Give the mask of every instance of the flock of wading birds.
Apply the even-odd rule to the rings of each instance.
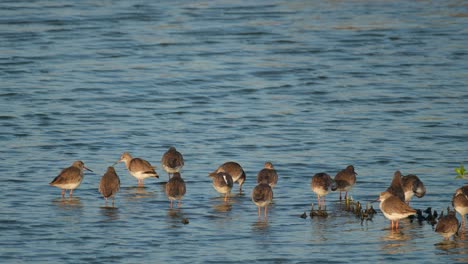
[[[418,212],[409,206],[409,202],[414,194],[419,198],[423,197],[426,192],[424,184],[417,176],[413,174],[402,176],[400,172],[396,171],[390,186],[380,196],[376,201],[380,201],[380,208],[385,217],[391,221],[391,229],[398,229],[399,220],[416,214]],[[120,180],[113,166],[120,162],[124,162],[130,174],[138,179],[138,186],[143,186],[145,179],[151,177],[159,178],[154,166],[144,159],[133,157],[127,151],[121,155],[119,160],[107,169],[107,171],[102,177],[99,184],[99,191],[106,200],[111,197],[114,206],[115,195],[120,189]],[[349,166],[337,173],[333,180],[327,173],[317,173],[312,177],[311,189],[317,196],[319,208],[325,204],[325,196],[331,191],[339,191],[341,201],[343,191],[347,200],[349,192],[356,182],[356,173],[353,166]],[[172,146],[163,155],[161,161],[162,167],[169,175],[169,180],[165,186],[165,192],[170,202],[170,208],[173,208],[173,203],[176,199],[180,208],[182,199],[186,192],[186,185],[181,176],[180,171],[184,165],[183,155]],[[278,180],[278,176],[271,162],[266,162],[264,167],[257,175],[257,185],[253,190],[251,196],[252,201],[258,208],[258,217],[261,218],[261,208],[264,208],[263,216],[266,220],[268,213],[268,206],[273,200],[273,190]],[[230,161],[223,164],[210,174],[213,186],[216,191],[224,195],[224,201],[227,201],[234,183],[238,183],[240,192],[246,177],[245,172],[238,163]],[[71,198],[74,189],[78,188],[83,179],[84,169],[89,170],[82,161],[75,161],[70,167],[63,169],[60,174],[49,184],[62,189],[62,198],[64,196],[67,189]],[[441,234],[447,240],[458,231],[460,225],[454,211],[448,211],[445,217],[442,212],[436,227],[435,231]],[[462,224],[464,228],[466,220],[464,215],[468,213],[468,185],[456,190],[453,196],[452,205],[462,218]]]

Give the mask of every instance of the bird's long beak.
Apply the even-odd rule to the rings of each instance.
[[[94,172],[92,170],[84,166],[83,167],[83,168],[91,172]]]
[[[113,167],[121,161],[119,160],[117,161],[110,166]]]
[[[371,201],[370,203],[380,202],[378,201],[380,201],[380,197],[379,197],[376,199]]]

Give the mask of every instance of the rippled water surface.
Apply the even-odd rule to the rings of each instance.
[[[354,199],[365,202],[375,199],[390,183],[394,171],[417,174],[426,184],[427,195],[410,203],[414,208],[440,210],[448,207],[454,190],[467,182],[455,179],[454,168],[468,161],[468,4],[464,1],[69,1],[54,1],[1,1],[0,6],[0,235],[0,255],[2,262],[93,263],[113,262],[126,263],[185,262],[189,263],[270,262],[404,262],[427,261],[440,263],[468,261],[468,242],[463,235],[446,244],[430,225],[402,221],[400,233],[389,230],[389,221],[379,212],[372,221],[362,222],[343,209],[336,192],[327,196],[328,219],[303,219],[299,217],[316,199],[309,186],[312,174],[326,172],[333,176],[347,165],[354,164],[359,179],[351,194]],[[97,189],[100,178],[125,150],[156,165],[161,179],[146,179],[144,188],[140,188],[121,163],[115,166],[123,184],[114,208],[107,208]],[[181,209],[170,210],[163,188],[168,175],[160,167],[160,158],[169,146],[176,146],[186,159],[182,175],[188,185]],[[280,175],[268,221],[258,221],[256,208],[250,199],[256,176],[265,161],[272,161]],[[248,177],[240,196],[236,185],[229,204],[213,189],[207,174],[229,159],[242,163]],[[64,168],[75,160],[83,160],[95,173],[87,172],[84,180],[72,199],[61,199],[60,190],[47,185]]]

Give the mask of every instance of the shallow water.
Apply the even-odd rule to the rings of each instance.
[[[232,262],[367,262],[378,263],[394,261],[468,262],[468,244],[464,236],[446,244],[430,225],[403,221],[400,232],[389,231],[389,221],[378,213],[372,221],[362,222],[343,209],[336,192],[327,196],[328,219],[303,219],[299,217],[316,199],[309,186],[313,174],[324,171],[332,175],[352,163],[358,174],[358,182],[350,195],[361,203],[375,199],[389,184],[395,170],[417,174],[426,184],[427,195],[410,203],[414,208],[441,210],[449,206],[453,191],[467,181],[455,180],[454,168],[467,161],[468,37],[468,5],[463,1],[185,1],[156,2],[152,1],[3,1],[0,5],[0,139],[2,146],[0,153],[0,258],[6,262],[62,263],[67,262],[118,262],[122,263],[151,262],[227,263]],[[122,183],[114,208],[108,207],[96,189],[100,178],[125,150],[156,165],[161,178],[145,180],[145,188],[136,188],[136,180],[130,176],[122,164],[115,166]],[[186,161],[182,175],[188,185],[181,209],[171,209],[163,190],[167,176],[159,164],[162,154],[173,144],[183,153]],[[280,176],[268,222],[258,221],[255,207],[249,197],[255,183],[256,174],[267,160],[273,162]],[[241,163],[248,175],[243,194],[239,195],[236,185],[230,202],[226,205],[212,187],[207,174],[229,159]],[[63,169],[79,158],[96,173],[88,173],[72,199],[60,197],[60,190],[47,185]]]

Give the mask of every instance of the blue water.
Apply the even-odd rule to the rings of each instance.
[[[468,181],[455,180],[454,168],[468,163],[468,4],[463,1],[59,1],[1,1],[0,7],[0,258],[7,263],[205,263],[264,262],[268,263],[353,262],[468,262],[468,243],[463,235],[446,244],[430,225],[402,221],[400,233],[389,230],[389,221],[379,212],[372,221],[362,223],[350,213],[343,210],[336,192],[327,196],[328,219],[303,219],[299,217],[316,199],[309,186],[312,174],[326,172],[333,176],[349,164],[354,164],[359,178],[350,196],[361,202],[373,200],[389,185],[395,170],[416,174],[425,182],[427,195],[410,203],[413,208],[442,210],[449,206],[453,192]],[[144,188],[136,188],[137,182],[120,163],[116,168],[122,186],[113,209],[107,207],[97,190],[100,178],[125,150],[156,165],[161,179],[146,179]],[[167,175],[160,167],[160,158],[169,146],[176,146],[186,159],[182,175],[188,185],[181,209],[171,210],[163,190]],[[268,221],[258,221],[256,208],[249,198],[256,176],[265,161],[271,161],[278,171],[279,179]],[[236,185],[228,205],[212,187],[208,174],[229,159],[244,166],[247,176],[243,194],[239,195]],[[81,159],[94,173],[86,172],[84,181],[72,198],[61,199],[60,190],[47,185],[62,169]]]

